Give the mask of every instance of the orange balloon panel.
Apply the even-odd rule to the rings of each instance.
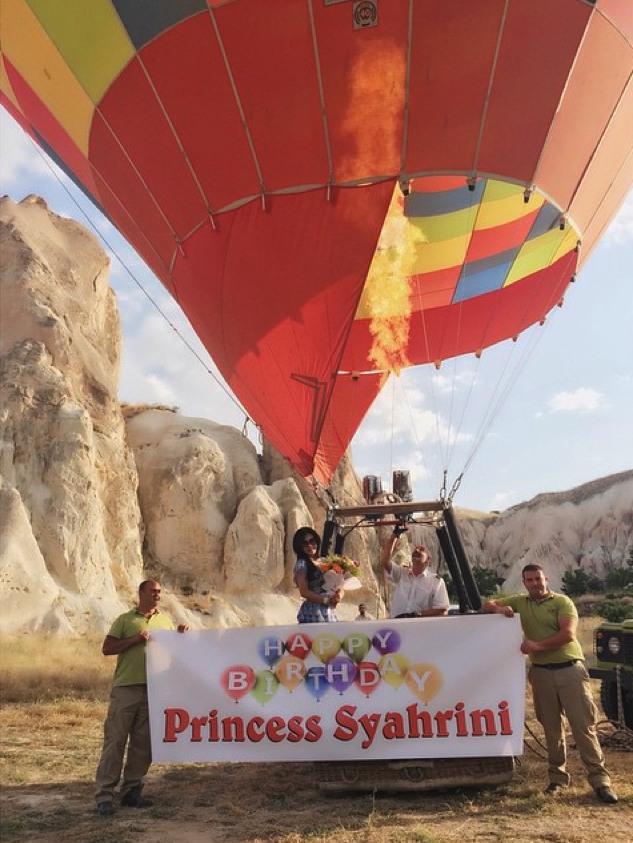
[[[153,0],[150,7],[139,0],[93,0],[88,4],[42,0],[3,0],[1,90],[3,105],[111,219],[181,305],[233,391],[273,444],[303,473],[327,483],[354,433],[390,371],[474,351],[513,336],[544,317],[560,296],[633,182],[633,16],[619,0],[486,0],[364,0],[236,0],[225,2]]]

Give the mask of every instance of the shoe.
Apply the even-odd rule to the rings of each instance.
[[[618,802],[618,798],[616,794],[610,786],[601,786],[603,787],[596,788],[595,792],[599,800],[606,804],[614,804]]]
[[[153,806],[153,801],[142,796],[140,788],[134,788],[123,795],[121,801],[121,805],[125,807],[142,808],[147,808]]]
[[[115,807],[111,801],[105,801],[97,804],[97,813],[101,816],[112,816],[115,812]]]
[[[544,793],[551,796],[559,795],[563,791],[564,787],[562,784],[552,782],[545,788]]]

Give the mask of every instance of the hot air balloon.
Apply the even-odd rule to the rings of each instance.
[[[326,484],[354,433],[390,372],[485,349],[539,322],[561,298],[633,182],[633,5],[619,0],[365,0],[151,0],[2,0],[2,104],[114,223],[178,302],[236,396],[272,443],[302,472]]]

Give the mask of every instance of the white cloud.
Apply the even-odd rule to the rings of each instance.
[[[573,391],[566,391],[560,392],[551,397],[548,403],[549,408],[553,412],[574,412],[589,413],[605,409],[609,406],[603,394],[594,389],[581,387]]]
[[[455,370],[452,375],[448,376],[440,372],[434,373],[431,378],[435,390],[441,394],[447,394],[466,386],[470,387],[475,381],[477,376],[475,370],[471,368],[467,368],[460,372]],[[457,361],[450,361],[451,363],[455,362],[457,365]]]
[[[143,296],[135,300],[136,294],[132,292],[130,306],[134,317],[124,336],[122,376],[120,391],[122,400],[134,403],[159,403],[178,406],[184,415],[207,418],[221,424],[226,424],[241,428],[244,421],[244,413],[240,410],[207,353],[179,310],[177,304],[164,293],[160,303],[177,330],[171,327]]]
[[[517,500],[517,490],[513,489],[508,489],[503,491],[500,490],[494,493],[490,501],[489,508],[491,511],[496,510],[503,510]]]
[[[43,156],[38,150],[33,142],[10,116],[2,109],[0,113],[0,147],[2,154],[0,158],[0,182],[3,186],[3,191],[19,188],[24,180],[31,181],[36,178],[52,178],[51,170]],[[18,199],[24,198],[19,195]]]
[[[627,243],[633,243],[633,191],[631,191],[627,197],[619,212],[607,230],[604,242],[619,245]]]
[[[455,426],[447,423],[444,407],[432,409],[427,406],[426,394],[424,390],[410,381],[408,385],[400,382],[394,392],[390,384],[381,392],[371,408],[354,440],[356,446],[360,449],[393,442],[395,446],[405,447],[414,452],[422,445],[431,443],[462,442],[471,438],[469,434],[456,430]]]

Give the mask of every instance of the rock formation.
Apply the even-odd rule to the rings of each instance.
[[[329,505],[353,506],[362,503],[361,485],[347,456],[342,460],[330,489],[318,492],[266,442],[261,455],[239,431],[204,419],[187,418],[167,408],[121,407],[117,398],[121,335],[114,294],[108,286],[108,260],[96,240],[78,224],[50,213],[41,199],[29,197],[18,205],[5,197],[0,204],[0,631],[46,630],[72,634],[103,633],[114,616],[130,604],[141,578],[156,577],[164,584],[164,603],[174,617],[199,627],[293,623],[300,598],[292,582],[292,536],[299,526],[312,525],[321,533]],[[544,495],[500,514],[459,512],[463,542],[472,563],[493,568],[511,589],[520,586],[520,567],[527,561],[545,562],[556,589],[565,570],[579,564],[598,574],[624,563],[633,542],[633,471],[554,495]],[[374,617],[382,610],[378,581],[379,543],[386,537],[373,527],[350,532],[344,551],[362,563],[362,589],[348,594],[338,614],[344,619],[355,617],[357,602],[365,601]],[[441,555],[433,528],[417,526],[410,531],[410,540],[427,542],[436,560]],[[399,540],[406,558],[407,540]]]
[[[114,295],[108,284],[108,260],[98,242],[79,224],[50,213],[42,201],[30,196],[17,206],[7,197],[0,200],[1,303],[0,350],[0,465],[2,508],[18,526],[23,539],[17,539],[2,522],[2,628],[42,626],[47,629],[102,627],[128,600],[142,572],[140,545],[140,514],[136,492],[137,477],[132,454],[126,444],[124,422],[117,399],[121,337]],[[41,598],[50,605],[41,613]],[[27,565],[26,553],[34,559]]]
[[[601,577],[614,568],[622,566],[628,557],[633,541],[633,470],[581,485],[568,492],[538,495],[528,503],[510,508],[488,525],[482,544],[482,559],[503,577],[505,590],[519,590],[521,586],[521,567],[529,563],[538,563],[548,570],[551,588],[559,589],[565,571],[578,567]]]

